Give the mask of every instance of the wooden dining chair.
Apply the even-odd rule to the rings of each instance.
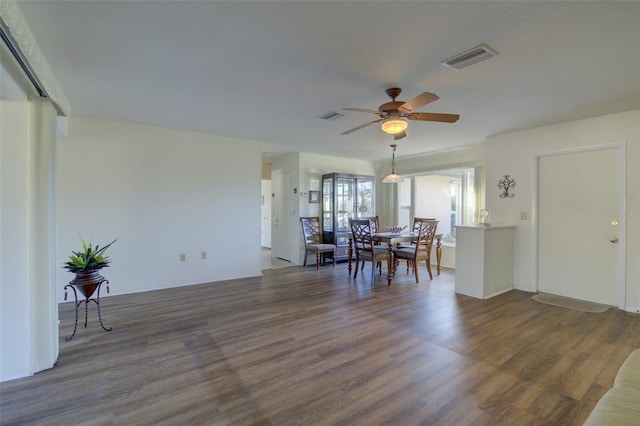
[[[415,217],[413,221],[412,229],[411,230],[414,234],[418,234],[420,228],[420,224],[423,222],[428,221],[437,221],[437,219],[435,218],[421,218]],[[411,247],[415,246],[415,241],[402,241],[396,246],[403,247]]]
[[[376,214],[376,216],[368,217],[362,219],[369,219],[371,222],[371,227],[372,227],[371,231],[372,233],[381,232],[380,230],[379,223],[379,218]]]
[[[427,270],[431,279],[433,279],[431,267],[430,255],[432,248],[438,223],[438,220],[424,220],[420,221],[414,221],[414,232],[417,232],[418,236],[415,242],[412,246],[404,246],[393,248],[394,260],[394,272],[401,258],[407,261],[407,273],[410,267],[415,275],[416,283],[419,283],[419,279],[418,266],[420,261],[426,261]]]
[[[333,262],[333,266],[335,269],[336,261],[336,245],[332,244],[326,244],[322,243],[321,239],[319,217],[300,217],[305,247],[304,262],[303,266],[306,266],[309,253],[315,253],[316,257],[316,268],[318,271],[321,259],[321,256],[324,263],[324,253],[331,253]]]
[[[378,232],[381,232],[379,222],[379,218],[377,215],[372,217],[362,218],[365,219],[369,219],[371,224],[371,233],[374,234]],[[381,272],[381,262],[376,262],[376,266],[378,267],[380,274]],[[363,270],[366,262],[362,262],[361,270]],[[380,243],[376,241],[374,241],[374,245],[380,245]]]
[[[373,284],[377,262],[387,262],[388,258],[388,252],[386,247],[379,246],[375,245],[372,236],[372,230],[375,225],[371,219],[351,219],[350,224],[352,235],[353,246],[355,250],[356,264],[355,266],[354,279],[357,277],[359,262],[363,262],[370,261],[372,265],[371,274],[371,284]]]
[[[419,232],[420,225],[422,222],[429,221],[437,221],[437,219],[435,218],[421,218],[415,217],[413,221],[413,227],[412,231],[417,232],[415,233]]]

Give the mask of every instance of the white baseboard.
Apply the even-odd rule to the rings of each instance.
[[[483,299],[488,299],[510,291],[515,289],[513,288],[507,288],[489,295],[484,296]]]
[[[636,307],[625,307],[624,309],[625,311],[637,314],[640,314],[640,308]]]

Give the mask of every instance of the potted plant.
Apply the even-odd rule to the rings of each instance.
[[[111,259],[104,253],[116,240],[104,246],[95,245],[90,241],[85,241],[81,236],[82,244],[82,251],[73,251],[68,261],[64,263],[63,267],[71,272],[76,274],[76,278],[72,281],[87,299],[91,296],[100,283],[106,280],[100,274],[101,269],[110,265]]]

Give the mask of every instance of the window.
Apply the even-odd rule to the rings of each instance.
[[[438,232],[444,234],[443,242],[455,245],[456,225],[474,225],[477,210],[476,201],[476,170],[471,168],[457,170],[437,171],[414,176],[406,179],[398,186],[398,220],[400,225],[408,225],[412,223],[414,216],[439,219]]]

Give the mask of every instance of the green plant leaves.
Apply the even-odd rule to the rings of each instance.
[[[111,259],[104,253],[117,239],[102,247],[98,245],[93,245],[91,241],[85,241],[81,236],[82,246],[82,251],[72,251],[68,261],[64,263],[63,267],[73,273],[86,270],[99,269],[110,266]]]

